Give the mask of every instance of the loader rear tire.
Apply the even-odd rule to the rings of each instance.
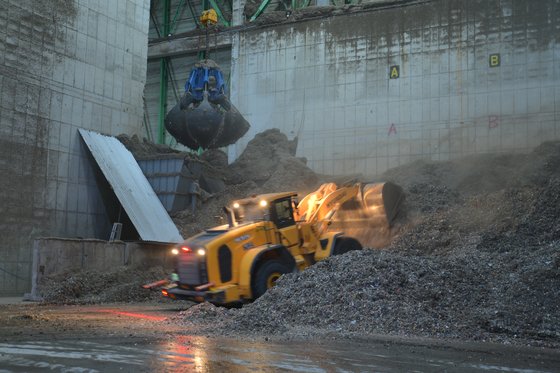
[[[339,237],[336,241],[333,251],[332,255],[341,255],[350,251],[359,250],[363,248],[359,241],[353,238],[349,237]]]
[[[261,264],[256,273],[254,278],[253,287],[253,295],[254,299],[255,299],[261,296],[270,288],[274,286],[278,278],[282,275],[291,272],[290,268],[281,262],[276,260],[270,260]]]

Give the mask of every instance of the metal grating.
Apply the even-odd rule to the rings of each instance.
[[[178,267],[177,269],[180,283],[190,285],[200,285],[202,281],[200,274],[200,261],[198,256],[192,253],[181,253],[178,257]]]

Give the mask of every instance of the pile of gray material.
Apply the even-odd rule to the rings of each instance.
[[[117,135],[117,138],[133,155],[136,159],[147,157],[153,157],[159,155],[168,155],[173,154],[177,155],[184,154],[186,155],[188,153],[181,152],[170,147],[166,145],[153,143],[145,138],[140,140],[137,135],[129,136],[125,134]]]
[[[228,184],[238,184],[248,181],[254,182],[260,189],[260,193],[296,190],[294,191],[307,190],[316,187],[319,180],[317,176],[306,164],[306,158],[296,158],[297,138],[290,141],[285,134],[281,133],[278,129],[270,129],[256,135],[248,144],[246,148],[236,161],[228,167]]]
[[[380,250],[363,250],[328,259],[300,273],[283,276],[276,286],[255,302],[240,309],[218,314],[208,323],[208,317],[201,323],[221,334],[225,332],[234,335],[276,335],[285,338],[319,335],[375,336],[381,334],[406,337],[428,337],[560,347],[560,142],[543,144],[529,155],[482,155],[458,161],[444,162],[419,162],[389,171],[383,177],[404,187],[407,194],[407,217],[401,219],[399,234],[388,249]],[[196,322],[196,312],[189,316],[190,323]]]
[[[79,271],[62,273],[44,277],[40,284],[40,293],[45,303],[58,304],[89,304],[123,302],[156,301],[161,301],[163,297],[159,291],[149,290],[142,288],[143,285],[167,278],[168,274],[162,267],[155,267],[148,269],[142,268],[122,267],[112,270],[103,272],[99,271]]]
[[[270,129],[256,135],[254,139],[249,142],[245,150],[235,162],[230,165],[227,164],[227,156],[219,150],[206,151],[201,156],[201,162],[205,162],[224,177],[225,189],[203,202],[194,215],[189,209],[172,214],[172,218],[184,237],[189,237],[207,228],[226,223],[219,219],[224,217],[223,208],[233,200],[256,194],[290,191],[296,191],[302,195],[318,187],[320,182],[319,178],[306,164],[306,160],[295,156],[297,145],[297,139],[291,140],[277,129]]]

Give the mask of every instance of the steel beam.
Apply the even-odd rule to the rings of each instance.
[[[205,38],[204,34],[199,36],[192,36],[180,37],[169,40],[165,40],[151,43],[148,46],[148,59],[153,59],[181,55],[196,54],[200,51],[201,47],[204,43]],[[212,37],[212,49],[226,49],[231,48],[232,42],[232,33],[219,33],[216,38]]]
[[[185,0],[180,0],[180,2],[176,10],[173,21],[172,22],[170,27],[170,31],[172,34],[175,30],[177,23],[179,14],[183,5],[183,1]]]
[[[165,130],[164,121],[167,109],[167,100],[168,78],[167,64],[166,57],[162,57],[160,61],[160,99],[158,123],[158,143],[163,144],[165,143]],[[170,32],[170,0],[164,0],[163,19],[163,35],[167,36]]]
[[[210,3],[212,7],[216,12],[220,21],[224,26],[229,27],[230,25],[230,24],[224,17],[219,6],[218,5],[215,0],[209,0]]]
[[[269,4],[270,2],[270,0],[263,0],[261,4],[253,16],[250,18],[250,22],[251,22],[255,21],[257,17],[261,15]]]

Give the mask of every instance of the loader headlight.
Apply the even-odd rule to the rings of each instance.
[[[171,251],[171,252],[173,255],[177,255],[179,254],[179,250],[177,248],[173,248]]]
[[[268,203],[267,202],[266,200],[261,200],[259,203],[260,206],[262,207],[266,207]]]
[[[197,253],[199,256],[203,256],[206,255],[206,250],[201,248],[202,249],[198,249],[197,252]]]

